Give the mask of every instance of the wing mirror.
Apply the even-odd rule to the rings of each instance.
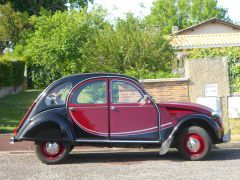
[[[143,104],[147,104],[150,103],[150,97],[148,95],[144,95],[142,101]]]

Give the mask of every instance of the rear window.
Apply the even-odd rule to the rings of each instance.
[[[72,87],[72,84],[70,82],[66,82],[66,83],[61,84],[57,86],[50,91],[45,99],[45,104],[48,106],[60,105],[64,105],[66,102],[68,94],[70,91]]]

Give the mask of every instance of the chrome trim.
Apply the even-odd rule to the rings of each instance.
[[[86,107],[87,106],[83,107],[79,106],[74,106],[75,109],[88,108],[107,108],[109,106],[100,106],[90,107],[92,106]]]
[[[157,128],[157,126],[154,127],[145,129],[137,130],[133,131],[121,132],[109,133],[112,135],[119,135],[122,134],[120,135],[124,134],[135,133],[142,132],[150,130],[153,130]],[[147,131],[146,133],[148,133]]]
[[[195,152],[195,154],[198,150],[200,146],[200,141],[198,139],[190,137],[188,141],[187,140],[187,144],[186,144],[188,149],[192,152]]]
[[[47,152],[48,153],[52,155],[53,155],[57,154],[59,150],[59,146],[58,143],[54,142],[53,143],[49,142],[47,142],[45,146],[45,148]]]
[[[225,144],[226,143],[230,142],[231,138],[231,129],[228,129],[227,135],[226,133],[222,138],[222,140]]]
[[[14,144],[15,142],[15,138],[14,137],[10,137],[10,144]]]
[[[79,143],[83,142],[96,143],[101,143],[99,142],[104,143],[139,143],[154,144],[152,143],[156,144],[158,144],[161,142],[159,141],[143,141],[127,140],[116,140],[100,139],[99,140],[93,139],[94,140],[88,139],[76,139],[75,141]]]
[[[165,126],[173,124],[171,123],[173,122],[168,122],[170,123],[162,124],[161,127],[165,127]]]
[[[122,82],[130,84],[137,89],[137,90],[141,95],[143,99],[144,95],[141,89],[136,86],[136,85],[131,82],[123,80],[117,80],[119,79],[115,80],[111,80],[110,85],[110,89],[109,87],[110,93],[110,99],[112,104],[142,104],[137,102],[133,102],[119,103],[114,103],[113,101],[112,90],[112,86],[114,85],[112,85],[114,81],[118,82]]]

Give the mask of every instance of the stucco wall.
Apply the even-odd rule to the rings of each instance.
[[[0,90],[0,98],[1,98],[5,96],[13,94],[16,94],[23,91],[24,89],[23,83],[22,85],[14,87],[13,86],[5,87],[1,87]]]
[[[167,79],[158,79],[152,80],[148,79],[144,80],[141,81],[142,84],[148,92],[156,101],[161,102],[189,102],[188,80],[189,79],[183,78],[169,78]]]
[[[224,119],[228,119],[227,102],[227,97],[229,96],[230,92],[229,80],[228,71],[228,66],[226,58],[219,58],[215,59],[206,59],[186,60],[185,63],[185,77],[189,78],[189,98],[191,102],[196,102],[198,97],[204,97],[205,95],[205,85],[208,84],[217,84],[218,93],[218,97],[220,97],[221,101],[221,107]]]

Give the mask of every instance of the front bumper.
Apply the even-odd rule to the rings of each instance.
[[[14,144],[16,142],[15,137],[10,137],[10,144]]]
[[[229,129],[226,134],[222,137],[222,142],[225,143],[226,143],[230,142],[231,138],[231,129]]]

